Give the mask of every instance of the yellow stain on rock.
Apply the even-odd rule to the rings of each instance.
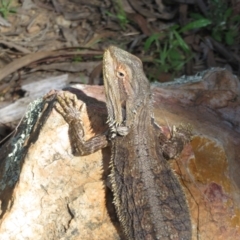
[[[230,225],[233,227],[238,227],[239,229],[240,223],[240,209],[239,208],[235,208],[235,214],[232,218],[230,222]]]
[[[218,220],[215,222],[216,226],[212,228],[204,226],[206,232],[211,232],[209,231],[215,232],[218,237],[222,234],[220,230],[222,224],[226,226],[227,231],[225,231],[226,237],[225,239],[233,239],[229,236],[240,236],[240,212],[239,205],[237,200],[234,196],[237,190],[233,181],[229,175],[229,168],[228,170],[229,161],[226,154],[223,145],[215,139],[208,138],[200,136],[195,136],[192,141],[191,144],[195,157],[191,158],[188,163],[188,168],[191,174],[195,179],[196,187],[200,189],[201,195],[205,197],[202,199],[196,196],[197,202],[198,200],[200,205],[201,210],[201,214],[204,218],[208,217],[208,212],[210,211],[213,219],[217,218],[222,217],[222,221]],[[213,202],[208,202],[206,206],[207,193],[203,189],[209,189],[209,186],[214,186],[211,184],[218,184],[223,191],[223,196],[219,198],[213,199]],[[201,201],[205,198],[205,204]],[[200,229],[204,225],[200,224]],[[200,222],[204,222],[202,219]],[[215,238],[218,239],[223,239],[221,238]],[[210,223],[211,221],[209,217]],[[202,208],[204,206],[206,207]]]
[[[197,181],[203,183],[201,184],[206,184],[212,182],[218,183],[220,185],[226,190],[224,191],[230,191],[231,184],[228,175],[228,167],[227,158],[224,150],[222,146],[218,144],[216,140],[214,141],[208,138],[204,137],[197,136],[192,140],[191,144],[194,151],[195,158],[191,160],[189,164],[189,168]]]

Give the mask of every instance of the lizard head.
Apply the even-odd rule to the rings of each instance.
[[[140,107],[148,107],[149,102],[150,88],[149,82],[144,73],[142,63],[140,59],[126,51],[114,46],[110,46],[105,50],[103,58],[103,72],[105,91],[107,108],[108,110],[108,119],[109,125],[117,127],[120,126],[129,128],[133,122],[138,111]]]

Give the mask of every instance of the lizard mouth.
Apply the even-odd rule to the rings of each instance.
[[[122,124],[125,125],[126,119],[126,107],[122,107]]]

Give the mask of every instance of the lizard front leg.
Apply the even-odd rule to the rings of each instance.
[[[103,134],[101,135],[96,136],[86,141],[84,137],[85,135],[83,125],[81,118],[81,114],[82,110],[85,105],[83,102],[79,107],[78,101],[76,95],[71,94],[65,92],[65,93],[57,95],[57,102],[55,106],[56,110],[60,113],[68,124],[69,126],[69,132],[71,144],[74,149],[76,149],[79,155],[88,155],[101,149],[107,146],[108,145],[108,141],[107,136]]]
[[[177,157],[182,151],[186,144],[190,142],[192,137],[192,135],[191,128],[188,126],[184,127],[181,125],[177,127],[175,126],[174,125],[171,134],[171,138],[166,141],[162,146],[164,157],[167,159],[171,159]]]
[[[185,127],[181,125],[179,127],[173,126],[173,130],[172,128],[170,139],[165,135],[160,127],[154,122],[154,126],[158,133],[158,139],[165,159],[172,159],[178,156],[182,151],[185,145],[191,141],[192,135],[191,128],[188,126]]]

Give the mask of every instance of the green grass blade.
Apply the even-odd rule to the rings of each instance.
[[[174,34],[177,40],[179,45],[184,51],[189,52],[190,52],[190,48],[189,47],[183,39],[176,30],[175,32],[174,30]]]
[[[156,33],[152,35],[148,38],[147,39],[144,44],[144,49],[145,51],[149,50],[149,49],[154,41],[158,41],[159,37],[163,34],[161,33]]]
[[[179,32],[183,32],[194,29],[198,29],[209,25],[213,22],[211,20],[204,18],[202,19],[200,19],[189,23],[182,28],[181,29]]]

